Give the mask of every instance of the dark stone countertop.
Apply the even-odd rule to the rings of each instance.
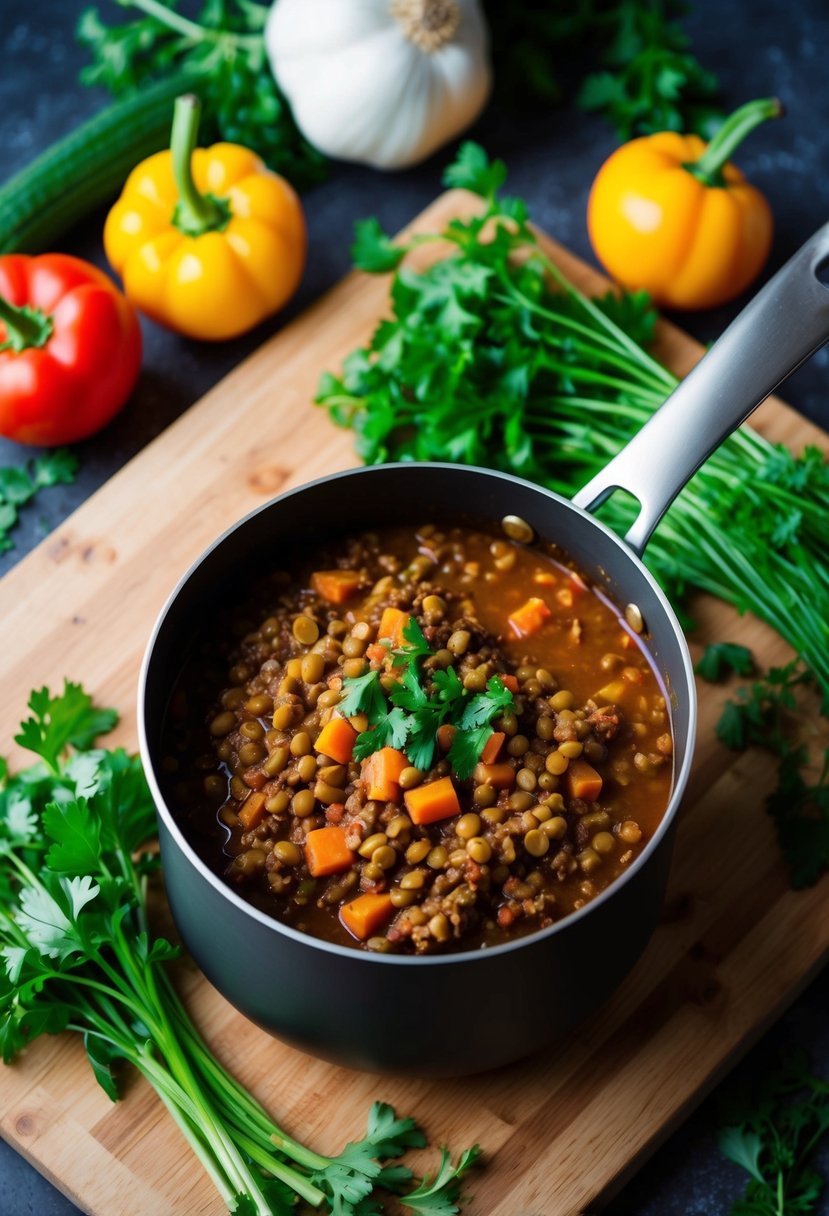
[[[241,359],[346,272],[352,222],[373,213],[395,231],[436,196],[451,148],[411,171],[387,175],[344,164],[304,199],[310,232],[310,260],[302,289],[285,313],[240,340],[215,347],[186,342],[145,322],[145,358],[141,382],[128,407],[110,427],[78,448],[83,465],[75,485],[47,490],[23,515],[12,551],[0,557],[0,573],[10,568],[52,528]],[[823,0],[796,0],[785,7],[770,0],[698,0],[686,25],[700,60],[720,75],[726,108],[756,96],[780,95],[788,116],[753,133],[737,160],[772,203],[778,228],[767,274],[777,268],[829,215],[829,89],[827,83],[829,12]],[[76,76],[85,56],[73,40],[73,27],[82,4],[45,0],[24,7],[15,0],[0,0],[0,39],[4,68],[0,76],[0,175],[4,179],[102,105],[104,95],[79,87]],[[581,256],[591,258],[583,217],[592,175],[617,141],[606,123],[566,105],[559,113],[518,117],[492,106],[470,134],[508,162],[510,191],[527,198],[535,221]],[[717,1216],[741,1193],[744,1176],[720,1157],[715,1136],[718,1103],[730,1077],[640,1170],[608,1210],[615,1216]],[[829,973],[822,973],[737,1069],[744,1076],[762,1075],[790,1042],[808,1049],[815,1069],[829,1077]],[[6,1145],[0,1145],[0,1211],[6,1216],[71,1216],[78,1211]],[[825,389],[829,359],[826,349],[788,381],[786,399],[815,422],[829,429],[829,405]],[[103,265],[100,213],[66,235],[58,247]],[[741,300],[725,309],[675,318],[703,342],[715,338],[741,305]],[[21,449],[0,439],[0,465],[20,461]],[[829,1149],[818,1164],[829,1173]],[[111,17],[115,5],[104,0],[105,16]],[[817,1210],[829,1214],[829,1194]]]

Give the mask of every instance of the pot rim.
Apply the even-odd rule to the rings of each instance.
[[[145,650],[139,674],[137,708],[139,751],[156,811],[181,853],[204,881],[242,913],[272,931],[306,947],[367,965],[424,967],[429,966],[468,965],[546,941],[599,910],[618,890],[627,885],[646,864],[670,829],[687,785],[694,754],[697,719],[697,699],[692,662],[683,630],[665,594],[639,557],[606,525],[559,494],[513,474],[477,466],[438,462],[415,461],[354,467],[320,477],[277,495],[250,511],[227,528],[195,559],[176,583],[159,612]],[[470,473],[528,489],[581,516],[585,516],[616,545],[622,558],[636,566],[653,591],[679,643],[686,686],[689,691],[687,745],[682,766],[674,778],[670,799],[657,829],[633,864],[594,899],[554,924],[499,945],[435,955],[398,955],[361,951],[303,933],[277,920],[242,898],[204,863],[186,838],[166,802],[156,778],[145,723],[146,687],[157,639],[170,610],[194,573],[234,533],[245,527],[249,521],[287,499],[300,497],[310,489],[328,482],[416,468],[425,471],[437,470],[460,475]]]

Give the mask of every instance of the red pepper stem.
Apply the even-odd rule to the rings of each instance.
[[[192,157],[197,141],[201,107],[199,99],[193,93],[178,96],[175,103],[171,137],[172,168],[179,198],[174,219],[176,226],[190,235],[196,235],[226,226],[228,216],[217,200],[208,195],[202,195],[196,186],[192,172]]]
[[[26,349],[43,347],[51,336],[54,328],[52,318],[37,309],[27,306],[16,306],[0,295],[0,321],[5,326],[6,338],[0,345],[0,351],[7,349],[19,353]]]
[[[765,98],[746,103],[729,116],[709,142],[704,152],[696,161],[686,164],[685,168],[709,185],[717,185],[722,183],[722,169],[738,146],[753,129],[768,119],[781,116],[785,110],[778,98]]]

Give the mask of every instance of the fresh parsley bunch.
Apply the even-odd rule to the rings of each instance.
[[[358,735],[354,747],[354,757],[359,761],[385,746],[404,750],[412,766],[425,771],[431,768],[437,743],[437,731],[444,724],[456,728],[447,758],[455,774],[463,781],[471,775],[493,730],[491,724],[493,719],[511,710],[514,704],[513,695],[496,675],[490,678],[485,691],[474,694],[464,687],[454,667],[430,672],[428,687],[421,662],[433,654],[415,617],[410,616],[403,629],[403,637],[408,645],[392,651],[394,668],[403,668],[402,678],[385,694],[380,671],[370,671],[359,677],[343,680],[344,695],[336,708],[344,718],[365,712],[370,727]]]
[[[0,1055],[8,1063],[41,1034],[73,1031],[81,1035],[97,1080],[111,1099],[118,1099],[118,1067],[129,1062],[150,1082],[207,1170],[230,1211],[247,1216],[292,1216],[298,1199],[339,1216],[377,1216],[384,1211],[379,1192],[398,1193],[401,1205],[424,1216],[455,1216],[462,1177],[481,1151],[475,1146],[453,1163],[444,1149],[435,1178],[417,1181],[408,1167],[391,1162],[426,1140],[411,1118],[398,1118],[388,1105],[377,1102],[371,1108],[366,1136],[334,1158],[323,1157],[289,1137],[212,1056],[173,989],[165,967],[179,952],[169,941],[153,935],[147,913],[147,886],[158,864],[155,846],[155,813],[140,761],[123,750],[95,748],[95,739],[115,726],[115,711],[95,708],[81,686],[66,682],[62,694],[53,697],[45,687],[34,693],[16,741],[39,758],[32,766],[11,776],[4,762],[0,771]]]

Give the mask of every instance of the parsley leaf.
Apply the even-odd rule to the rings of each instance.
[[[766,809],[774,821],[781,850],[790,870],[791,885],[797,888],[813,884],[829,866],[829,747],[815,759],[807,746],[793,737],[794,715],[798,708],[797,693],[814,685],[812,675],[795,659],[784,667],[770,669],[764,676],[749,686],[739,688],[734,698],[725,703],[716,728],[719,739],[734,751],[757,745],[780,757],[777,786],[767,800]]]
[[[10,549],[13,543],[9,534],[18,522],[19,509],[31,500],[43,488],[59,484],[70,484],[74,481],[79,465],[77,458],[68,449],[56,449],[29,461],[25,466],[0,467],[0,553]]]
[[[355,267],[369,273],[385,273],[396,269],[405,255],[406,249],[393,243],[391,239],[384,231],[376,217],[355,222],[351,255]]]
[[[719,1137],[720,1152],[750,1175],[744,1195],[732,1209],[735,1216],[776,1216],[780,1213],[813,1213],[824,1188],[824,1181],[810,1166],[817,1145],[829,1132],[829,1083],[812,1075],[804,1054],[795,1050],[781,1065],[750,1090],[732,1096]]]
[[[366,713],[370,721],[381,718],[387,709],[378,671],[368,671],[363,676],[348,678],[343,681],[343,696],[337,706],[338,713],[344,717],[351,717],[359,713]]]
[[[419,1187],[400,1198],[405,1207],[424,1216],[455,1216],[459,1211],[458,1198],[461,1180],[470,1167],[478,1160],[482,1153],[481,1147],[476,1145],[462,1153],[456,1165],[452,1164],[451,1155],[447,1149],[441,1149],[441,1160],[434,1177],[425,1176]]]
[[[514,704],[513,695],[506,687],[498,676],[493,676],[487,681],[486,691],[474,695],[465,707],[458,723],[459,729],[463,731],[484,725],[497,716],[510,710]]]
[[[91,698],[80,685],[65,680],[62,694],[52,697],[46,687],[32,692],[28,705],[33,715],[21,724],[20,733],[14,737],[17,743],[41,756],[51,769],[56,769],[58,759],[69,745],[82,749],[88,748],[97,736],[112,730],[117,720],[117,713],[113,710],[94,708]]]
[[[90,813],[89,801],[85,798],[77,798],[64,803],[52,802],[45,807],[43,814],[43,826],[53,842],[47,854],[46,860],[51,869],[60,873],[74,875],[83,875],[96,870],[100,859],[100,821]]]
[[[491,726],[487,723],[474,728],[462,729],[457,730],[453,738],[447,757],[452,769],[461,780],[468,779],[472,774],[480,758],[482,751],[493,732]]]
[[[455,161],[448,167],[443,176],[443,184],[449,188],[464,188],[492,202],[508,176],[506,166],[502,160],[490,161],[482,147],[471,141],[466,141],[461,144]]]
[[[393,652],[393,665],[398,666],[415,664],[420,658],[432,657],[433,652],[427,642],[420,626],[415,616],[411,614],[403,628],[403,638],[408,644],[404,647],[400,647]]]
[[[738,644],[724,642],[709,644],[695,667],[695,671],[708,682],[717,683],[730,672],[745,676],[754,675],[755,665],[751,651],[746,647]]]
[[[394,708],[383,717],[369,730],[360,733],[354,743],[353,755],[357,761],[361,761],[374,752],[385,747],[403,749],[409,732],[410,720],[401,708]]]

